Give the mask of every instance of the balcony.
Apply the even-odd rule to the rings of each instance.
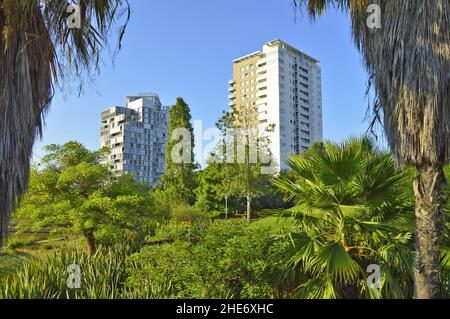
[[[119,144],[124,143],[124,137],[122,136],[120,137],[116,137],[111,139],[111,143],[114,144]]]
[[[256,93],[257,98],[261,98],[262,99],[267,98],[267,94],[266,90],[263,90]]]
[[[229,93],[228,97],[231,101],[232,100],[236,98],[236,94],[234,93],[230,94]]]
[[[259,68],[263,67],[267,65],[267,62],[265,61],[263,61],[257,64],[258,69]]]
[[[257,83],[260,83],[267,82],[267,75],[265,74],[261,74],[263,75],[257,75],[256,79]]]
[[[122,126],[116,126],[118,127],[111,128],[109,133],[112,135],[120,133],[122,130]]]
[[[259,109],[262,105],[263,106],[267,105],[268,100],[267,100],[266,96],[265,98],[261,98],[257,100],[256,105]]]
[[[256,89],[259,90],[266,90],[267,88],[267,83],[265,82],[260,82],[262,83],[258,83],[256,86]]]
[[[256,117],[257,120],[259,121],[263,121],[268,120],[268,118],[267,114],[260,112],[259,112]]]
[[[260,68],[262,69],[258,69],[257,74],[258,77],[262,75],[268,74],[267,73],[267,68]]]
[[[116,118],[118,122],[121,122],[126,120],[126,115],[124,114],[122,114],[116,117]]]
[[[267,82],[267,77],[265,76],[259,76],[261,77],[257,77],[257,83],[260,83]]]

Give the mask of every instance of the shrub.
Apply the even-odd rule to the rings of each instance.
[[[245,222],[238,220],[230,221],[216,221],[199,236],[200,240],[193,243],[185,238],[178,238],[171,242],[145,247],[138,253],[129,258],[127,265],[127,271],[129,275],[127,282],[127,289],[134,291],[142,290],[145,294],[154,287],[158,287],[158,291],[164,291],[166,298],[266,298],[278,296],[286,296],[290,294],[282,289],[287,288],[286,278],[279,275],[290,254],[286,251],[292,247],[288,242],[274,241],[272,229],[253,226],[248,226]]]
[[[188,223],[193,224],[195,223],[200,224],[207,223],[209,219],[209,215],[202,212],[202,211],[194,207],[187,205],[179,205],[172,208],[171,215],[174,221],[181,223]]]

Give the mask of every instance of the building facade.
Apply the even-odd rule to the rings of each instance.
[[[293,154],[300,154],[314,143],[323,139],[322,114],[322,103],[321,70],[317,60],[299,50],[280,40],[275,40],[265,44],[261,50],[237,59],[233,61],[233,80],[229,81],[230,88],[229,103],[235,112],[236,122],[245,127],[258,129],[260,136],[267,136],[270,142],[270,151],[277,167],[276,172],[287,168],[286,162]]]
[[[155,185],[164,173],[165,155],[165,150],[167,142],[168,128],[168,107],[163,107],[157,94],[150,93],[147,93],[136,96],[130,96],[126,98],[126,107],[115,106],[101,112],[101,147],[108,147],[111,151],[109,155],[102,161],[116,177],[129,173],[133,175],[137,181],[151,185]]]

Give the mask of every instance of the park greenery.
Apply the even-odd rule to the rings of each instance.
[[[112,176],[100,161],[108,149],[91,151],[74,141],[61,145],[49,145],[40,163],[32,168],[29,190],[12,216],[14,232],[0,255],[0,298],[99,298],[103,299],[196,298],[412,298],[414,294],[413,266],[414,254],[414,196],[412,188],[413,169],[399,169],[391,154],[378,148],[375,142],[366,136],[338,142],[319,142],[301,155],[292,157],[287,164],[291,169],[276,176],[258,174],[249,177],[248,173],[259,169],[258,164],[228,164],[214,160],[215,153],[203,170],[195,163],[179,164],[166,160],[167,170],[160,183],[153,188],[135,181],[132,175]],[[442,226],[445,230],[441,239],[441,253],[439,279],[439,297],[447,297],[450,262],[448,208],[446,208]],[[170,128],[183,127],[191,130],[189,106],[180,97],[170,111],[172,115]],[[81,287],[74,289],[67,286],[67,265],[78,264],[81,270]],[[374,288],[368,285],[368,266],[374,264],[381,268],[380,287]],[[247,188],[250,179],[252,190],[252,223],[247,220]],[[44,233],[46,249],[40,249],[40,242],[20,238],[33,233]],[[169,143],[167,154],[171,153],[175,143]],[[61,238],[65,245],[58,244]]]
[[[369,89],[374,88],[373,123],[381,122],[392,155],[380,151],[368,139],[352,139],[340,143],[324,142],[313,146],[311,151],[290,160],[291,170],[274,179],[256,174],[258,166],[249,163],[226,165],[212,163],[201,171],[194,163],[166,163],[167,173],[154,190],[135,183],[131,176],[112,177],[99,161],[104,150],[90,152],[77,142],[49,146],[41,166],[30,167],[33,144],[42,127],[57,86],[65,87],[64,79],[87,78],[99,71],[103,49],[111,46],[108,39],[118,27],[118,50],[132,12],[127,0],[80,1],[80,27],[74,29],[67,17],[67,1],[1,0],[0,5],[0,83],[5,94],[0,95],[0,110],[3,117],[0,136],[0,247],[12,225],[16,232],[6,245],[13,252],[1,250],[0,259],[9,261],[5,267],[0,262],[0,275],[8,277],[0,282],[0,296],[27,298],[95,297],[100,298],[132,297],[215,296],[243,297],[264,296],[343,298],[415,297],[428,299],[448,295],[448,217],[447,188],[450,136],[448,110],[449,39],[448,22],[450,7],[446,1],[379,1],[375,4],[368,0],[292,0],[293,7],[315,19],[330,9],[337,9],[350,17],[351,34],[369,75]],[[29,232],[76,236],[85,242],[86,249],[75,255],[61,248],[44,262],[37,257],[27,258],[24,266],[13,251],[41,243],[19,239]],[[66,262],[75,259],[83,265],[84,291],[68,292],[62,288],[61,269]],[[366,265],[376,261],[383,269],[381,289],[375,292],[364,285]],[[176,265],[176,274],[187,276],[170,278],[166,282],[146,279],[152,274],[150,265],[173,267],[171,259],[183,259]],[[172,124],[192,130],[187,104],[181,98],[171,110]],[[218,241],[222,244],[210,261],[211,271],[199,271],[202,247],[213,247]],[[207,292],[193,285],[192,275],[209,288]],[[246,247],[241,242],[258,237],[263,232],[263,241],[257,241]],[[94,281],[103,282],[108,289],[98,292],[93,287]],[[379,7],[369,17],[377,20],[372,28],[367,15],[373,5]],[[229,226],[246,214],[247,224]],[[235,248],[226,250],[228,240],[240,242]],[[113,264],[121,265],[119,275],[110,271]],[[288,236],[292,245],[277,247]],[[148,293],[144,296],[138,286],[144,283]],[[42,286],[36,286],[31,278],[40,278]],[[88,266],[97,263],[104,273]],[[181,256],[193,258],[187,264]],[[286,261],[286,257],[293,248],[294,254]],[[261,222],[270,229],[257,228]],[[215,279],[221,284],[210,287]]]

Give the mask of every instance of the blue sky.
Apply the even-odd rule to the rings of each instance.
[[[158,92],[163,105],[173,105],[177,96],[181,96],[190,104],[193,120],[203,120],[203,128],[212,127],[222,111],[227,108],[228,80],[232,78],[232,60],[260,49],[265,42],[275,39],[281,39],[318,59],[322,68],[323,94],[324,138],[334,140],[365,133],[369,122],[364,121],[367,107],[367,100],[364,96],[367,76],[362,66],[361,57],[352,43],[348,17],[332,10],[312,24],[307,17],[295,16],[290,0],[229,0],[225,1],[197,0],[129,0],[132,7],[132,17],[123,41],[123,48],[113,64],[111,56],[105,51],[101,73],[85,88],[85,92],[79,97],[75,86],[70,90],[58,91],[47,116],[43,140],[38,140],[35,145],[35,161],[43,154],[42,147],[47,144],[64,143],[70,140],[78,140],[91,149],[97,149],[99,145],[100,111],[114,105],[123,105],[126,96],[146,92]],[[110,40],[115,40],[118,35],[114,34]]]

